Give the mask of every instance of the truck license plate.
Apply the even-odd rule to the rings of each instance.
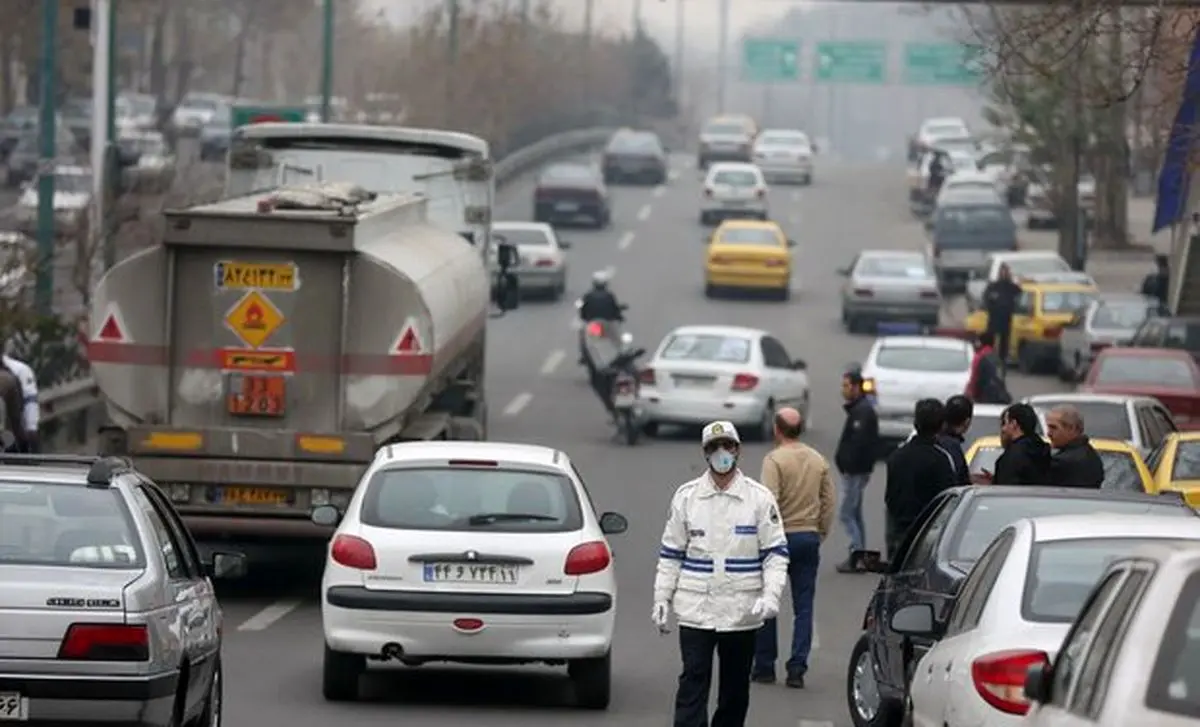
[[[472,583],[489,584],[516,584],[518,580],[519,566],[513,565],[451,563],[425,563],[423,569],[424,582]]]
[[[19,693],[11,692],[4,692],[0,694],[0,721],[29,721],[29,701]]]
[[[227,406],[229,414],[237,416],[254,416],[281,417],[285,414],[286,380],[283,376],[232,374],[228,377],[227,395]]]
[[[290,505],[290,497],[288,491],[279,489],[248,487],[223,487],[221,491],[221,503],[233,505]]]
[[[614,408],[625,409],[633,408],[635,401],[635,396],[630,393],[625,394],[618,394],[614,397],[613,402]]]

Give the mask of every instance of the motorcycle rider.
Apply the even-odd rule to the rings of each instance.
[[[933,157],[929,166],[929,170],[928,187],[927,191],[930,203],[935,201],[945,179],[951,171],[951,165],[949,156],[945,151],[939,150],[932,151]]]
[[[580,319],[586,322],[591,321],[622,322],[624,318],[620,305],[616,297],[609,289],[609,275],[607,271],[601,270],[592,274],[592,288],[582,297],[579,311]]]
[[[22,403],[20,421],[23,431],[13,433],[16,438],[19,450],[28,453],[37,453],[39,449],[40,402],[37,380],[33,370],[28,364],[14,357],[5,354],[0,356],[0,365],[15,377],[20,384]]]

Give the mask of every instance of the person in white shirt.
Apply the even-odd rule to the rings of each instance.
[[[36,376],[32,368],[24,362],[8,355],[0,355],[0,364],[17,378],[20,385],[23,400],[20,421],[24,431],[13,433],[23,451],[32,453],[38,451],[40,418],[40,409],[39,394]]]
[[[661,542],[654,588],[653,622],[665,633],[670,612],[674,611],[680,626],[679,640],[683,667],[675,700],[674,727],[707,727],[714,649],[720,662],[717,708],[711,720],[712,727],[744,727],[749,704],[750,680],[758,629],[778,612],[788,566],[787,542],[776,500],[766,487],[743,474],[737,466],[741,440],[733,423],[719,420],[704,427],[701,444],[710,467],[703,475],[680,486],[673,497]]]

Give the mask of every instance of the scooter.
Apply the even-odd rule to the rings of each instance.
[[[611,399],[613,406],[618,434],[628,446],[633,446],[637,444],[644,425],[644,413],[639,399],[640,389],[636,360],[647,353],[644,348],[632,348],[633,336],[624,332],[621,336],[622,352],[614,359],[606,370],[612,377]]]
[[[580,363],[586,368],[589,378],[597,371],[607,368],[621,352],[622,330],[622,321],[597,320],[585,321],[579,318],[575,324],[579,331],[579,341],[581,353]],[[582,310],[583,302],[580,298],[575,304],[577,310]],[[628,306],[622,305],[620,310],[625,311]]]

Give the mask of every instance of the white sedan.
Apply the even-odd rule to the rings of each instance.
[[[519,257],[518,266],[514,269],[522,294],[531,293],[550,295],[554,300],[561,299],[565,292],[567,281],[567,266],[564,251],[570,248],[570,243],[560,239],[551,224],[528,222],[497,222],[492,225],[495,236],[516,247]],[[489,257],[489,264],[494,269],[498,260],[494,247]]]
[[[752,160],[762,171],[766,179],[772,182],[794,181],[806,185],[811,184],[813,180],[813,158],[815,150],[807,135],[799,130],[768,129],[761,132],[755,141],[752,151]]]
[[[998,200],[1004,201],[1004,183],[994,173],[967,168],[959,170],[956,166],[956,170],[943,181],[937,202],[939,206],[946,195],[958,190],[971,189],[995,193]]]
[[[706,226],[717,224],[727,219],[747,218],[765,220],[769,218],[767,199],[768,186],[761,170],[753,164],[737,162],[719,162],[710,167],[703,185],[704,195],[701,202],[700,223]]]
[[[938,639],[915,667],[910,692],[913,727],[1009,727],[1019,724],[1031,705],[1022,693],[1028,667],[1046,663],[1058,650],[1097,580],[1111,562],[1151,542],[1200,542],[1200,519],[1145,515],[1106,515],[1096,514],[1023,519],[1011,525],[996,538],[973,567],[944,623],[939,625],[930,603],[916,604],[899,609],[892,615],[892,628],[899,636]]]
[[[911,435],[915,403],[923,398],[933,398],[943,401],[953,395],[964,393],[970,376],[970,366],[973,354],[970,344],[960,339],[946,337],[890,336],[877,339],[862,366],[862,375],[868,388],[872,388],[876,394],[880,436],[886,439],[905,439]]]
[[[643,404],[647,433],[654,437],[660,424],[694,426],[717,420],[732,420],[746,438],[770,441],[773,434],[774,411],[779,407],[792,406],[800,410],[806,422],[809,405],[809,380],[805,361],[792,358],[780,340],[763,330],[726,326],[686,326],[674,330],[666,336],[641,374],[639,397]]]
[[[312,521],[321,526],[335,526],[320,590],[324,640],[323,695],[329,701],[352,701],[358,697],[360,677],[370,662],[395,661],[411,666],[441,661],[490,664],[565,663],[580,707],[605,710],[610,702],[612,644],[617,592],[612,555],[605,536],[626,531],[627,519],[616,513],[597,514],[577,471],[563,452],[540,446],[486,442],[412,442],[384,446],[363,476],[344,514],[330,504],[313,509]]]

